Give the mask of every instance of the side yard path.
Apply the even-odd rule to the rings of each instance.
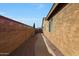
[[[10,56],[51,56],[51,55],[48,51],[44,41],[42,37],[41,33],[36,34],[34,37],[33,37],[30,39],[26,40],[23,44],[10,54]]]

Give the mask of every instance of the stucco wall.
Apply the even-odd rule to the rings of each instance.
[[[48,26],[50,25],[47,23],[50,23],[46,20],[44,20],[43,25],[43,31],[49,31]]]
[[[52,43],[65,55],[79,55],[79,4],[69,4],[67,5],[60,11],[51,19],[53,19],[52,24],[52,28],[54,29],[50,32],[44,30],[45,37],[46,35],[47,37],[51,43]],[[48,27],[47,28],[49,27],[46,25],[44,25]]]
[[[0,55],[8,55],[8,53],[10,53],[20,46],[24,41],[29,39],[32,35],[34,35],[35,30],[31,27],[30,26],[26,26],[26,27],[22,25],[15,22],[14,21],[12,25],[11,26],[8,22],[7,24],[7,20],[5,23],[0,23]],[[4,22],[6,20],[5,18]],[[1,19],[0,18],[0,20],[1,20]],[[11,21],[10,20],[10,22],[11,22]]]

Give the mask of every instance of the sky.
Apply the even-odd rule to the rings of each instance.
[[[0,15],[2,15],[12,19],[20,22],[28,25],[33,26],[34,22],[35,24],[35,26],[36,28],[41,27],[43,17],[47,16],[47,15],[51,8],[53,4],[51,3],[0,3]]]

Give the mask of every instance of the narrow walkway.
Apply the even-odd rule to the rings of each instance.
[[[44,41],[41,35],[41,33],[36,34],[34,37],[30,38],[32,39],[27,40],[18,48],[9,55],[13,56],[51,56],[51,55],[48,51]]]
[[[43,34],[42,35],[42,36],[48,49],[50,53],[54,56],[64,56],[63,52],[62,54],[61,52],[54,44],[49,41],[47,37]]]

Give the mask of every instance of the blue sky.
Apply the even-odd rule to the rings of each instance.
[[[0,15],[2,15],[12,19],[23,23],[28,25],[33,26],[34,21],[36,26],[37,27],[41,27],[42,19],[43,17],[47,16],[48,13],[52,6],[52,4],[50,3],[3,3],[1,4],[0,2]]]

